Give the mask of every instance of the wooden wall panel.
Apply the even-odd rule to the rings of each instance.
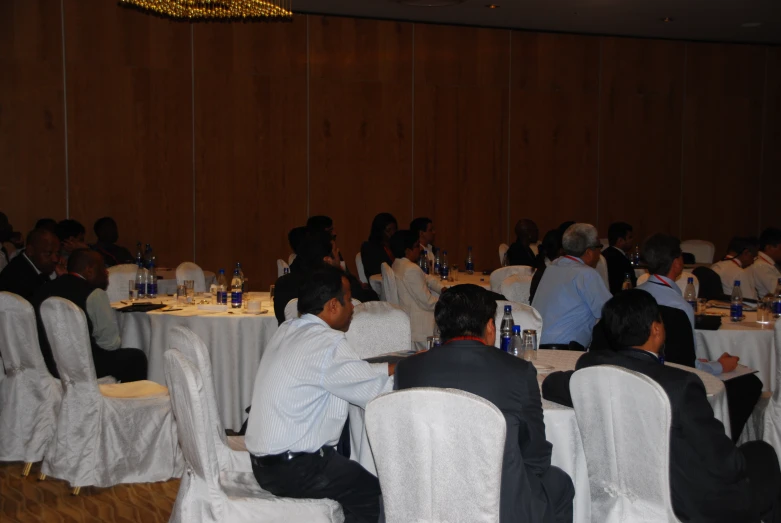
[[[531,218],[538,224],[541,239],[546,232],[567,219],[597,224],[597,169],[599,70],[599,39],[595,37],[514,32],[512,38],[512,81],[510,171],[510,241],[515,241],[512,229],[519,218]]]
[[[24,235],[34,226],[36,220],[46,215],[60,220],[65,214],[65,153],[64,136],[65,130],[62,73],[62,37],[59,4],[43,0],[15,0],[0,2],[0,211],[5,212],[14,227]]]
[[[763,172],[760,190],[761,198],[761,209],[760,224],[762,229],[770,226],[781,227],[781,47],[767,47],[767,77],[764,98],[764,132],[762,152],[763,160]]]
[[[310,215],[324,214],[333,217],[338,244],[348,265],[355,269],[354,258],[368,236],[372,219],[378,212],[390,212],[398,219],[400,228],[406,228],[411,220],[412,196],[411,162],[412,144],[412,25],[407,23],[328,17],[310,16]]]
[[[298,16],[292,24],[247,23],[243,24],[199,24],[194,26],[194,52],[196,211],[196,261],[204,267],[213,270],[225,268],[227,273],[240,260],[252,290],[266,290],[276,278],[276,259],[289,253],[286,231],[306,220],[306,18]]]
[[[192,110],[189,26],[118,7],[115,3],[98,0],[65,0],[65,8],[70,216],[85,224],[88,240],[93,239],[92,226],[97,218],[110,214],[118,221],[121,243],[133,251],[136,241],[149,242],[155,249],[161,266],[176,266],[179,262],[192,259],[193,250],[192,167]]]
[[[498,266],[497,246],[507,235],[507,196],[509,85],[509,31],[432,25],[415,25],[414,215],[431,217],[438,232],[436,243],[440,247],[448,250],[451,264],[460,265],[463,270],[467,247],[473,245],[476,268],[481,270]]]
[[[697,238],[710,240],[716,244],[716,257],[724,255],[730,236],[756,234],[759,221],[759,186],[762,116],[765,69],[765,49],[757,46],[689,43],[687,47],[687,89],[684,113],[684,171],[683,180],[682,239]]]
[[[606,238],[609,224],[616,221],[625,221],[633,225],[635,238],[640,242],[648,235],[658,232],[680,235],[682,123],[684,87],[685,43],[654,40],[634,40],[622,38],[602,38],[602,70],[600,111],[599,226],[601,237]]]

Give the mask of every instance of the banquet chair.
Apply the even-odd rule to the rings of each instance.
[[[285,321],[299,317],[297,306],[298,298],[292,298],[286,305],[284,311]],[[358,300],[353,298],[351,301],[354,307],[362,303]]]
[[[187,280],[194,280],[194,292],[206,292],[205,280],[204,273],[200,266],[192,262],[182,262],[176,269],[175,274],[176,272],[177,285],[181,285]]]
[[[397,286],[395,275],[392,269],[387,263],[383,262],[381,266],[382,286],[385,301],[394,305],[399,305],[399,302]]]
[[[542,338],[543,320],[539,312],[532,306],[521,303],[501,300],[496,300],[497,308],[495,318],[495,323],[497,332],[494,345],[499,349],[501,340],[500,327],[505,305],[510,305],[512,308],[512,312],[514,323],[521,326],[521,330],[532,329],[537,331],[537,343]]]
[[[499,293],[503,295],[507,300],[524,304],[530,304],[530,292],[533,276],[522,276],[515,274],[507,278],[501,283]]]
[[[207,409],[212,420],[210,430],[214,443],[220,471],[230,470],[240,472],[252,472],[250,457],[244,442],[244,436],[235,436],[227,437],[218,409],[209,350],[201,338],[190,329],[181,326],[177,326],[170,329],[168,337],[168,348],[176,349],[193,364],[197,367],[203,382],[203,391]]]
[[[535,243],[531,243],[529,247],[536,257],[539,253],[539,245],[543,242],[539,241]]]
[[[570,390],[586,458],[590,488],[592,520],[606,523],[633,522],[677,522],[672,507],[669,477],[671,410],[669,399],[663,388],[647,376],[615,366],[602,365],[579,370],[572,375]]]
[[[502,267],[493,271],[490,275],[490,284],[492,292],[500,292],[502,282],[510,276],[516,274],[522,276],[533,276],[534,268],[529,266],[519,265],[517,266],[512,266]]]
[[[358,273],[358,277],[361,282],[365,284],[369,283],[368,282],[364,270],[361,253],[359,252],[355,257],[356,269]]]
[[[781,364],[776,364],[776,390],[774,390],[767,406],[764,410],[764,419],[762,423],[762,433],[757,436],[771,445],[775,450],[777,455],[781,457],[781,386],[777,386],[781,383]],[[776,362],[781,354],[781,318],[775,321],[774,332],[774,346],[776,353]],[[751,417],[757,416],[759,414],[756,409]],[[751,418],[747,424],[747,429],[751,422]]]
[[[349,329],[346,333],[347,340],[361,359],[369,358],[392,352],[411,350],[411,332],[409,316],[400,307],[386,302],[375,301],[362,303],[355,307]]]
[[[288,258],[288,262],[287,260],[288,265],[291,265],[296,258],[297,255],[295,253],[291,253]]]
[[[41,473],[70,482],[76,495],[82,486],[108,487],[121,483],[152,482],[161,481],[180,476],[182,472],[181,452],[177,444],[177,434],[167,388],[150,381],[140,381],[100,386],[97,380],[91,351],[85,312],[69,301],[56,296],[45,300],[39,309],[63,386],[63,398],[58,416],[55,434],[45,452]]]
[[[698,278],[692,273],[688,271],[683,271],[676,281],[676,285],[680,288],[682,294],[685,293],[685,290],[689,277],[693,278],[693,283],[695,288],[695,292],[699,297],[699,292],[700,286]],[[637,278],[637,285],[639,285],[646,282],[651,276],[647,273],[646,273]]]
[[[171,401],[175,417],[180,428],[178,434],[187,470],[182,479],[170,519],[170,523],[212,523],[225,522],[236,523],[261,521],[295,523],[340,523],[344,520],[341,506],[333,500],[279,498],[260,488],[253,473],[221,469],[214,438],[209,433],[215,422],[211,417],[205,392],[204,379],[195,365],[177,349],[169,349],[164,355],[166,380],[171,392]]]
[[[605,258],[600,253],[600,258],[597,264],[596,269],[608,289],[610,288],[608,272],[607,264]]]
[[[694,239],[696,240],[686,240],[682,242],[680,246],[682,251],[694,255],[696,263],[702,263],[709,264],[713,263],[713,260],[715,252],[715,248],[714,244],[708,241]]]
[[[388,523],[430,522],[499,522],[502,465],[506,432],[506,421],[500,410],[490,402],[478,396],[461,390],[438,388],[414,388],[381,395],[368,403],[366,410],[366,428],[374,455],[383,496],[385,517]]]
[[[281,259],[277,259],[277,278],[281,277],[284,273],[284,269],[288,269],[289,271],[289,265],[285,261]]]
[[[505,256],[507,252],[509,249],[509,245],[505,243],[501,243],[499,246],[498,250],[499,254],[499,266],[502,267],[504,262]]]
[[[108,268],[109,280],[108,286],[106,291],[110,302],[117,302],[123,300],[127,300],[129,295],[129,290],[128,286],[130,280],[136,281],[138,267],[134,264],[121,264]]]

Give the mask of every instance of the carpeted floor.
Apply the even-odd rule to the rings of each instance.
[[[40,463],[34,464],[28,477],[20,477],[24,464],[0,462],[0,523],[31,522],[136,522],[151,523],[168,521],[179,487],[179,479],[161,483],[127,484],[104,489],[92,487],[82,488],[78,496],[71,496],[71,490],[66,482],[51,478],[39,483]]]

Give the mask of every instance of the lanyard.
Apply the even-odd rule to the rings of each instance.
[[[658,284],[656,285],[661,285],[665,286],[669,288],[672,288],[671,285],[659,277],[658,275],[654,274],[652,277],[657,279],[659,283],[651,281],[651,283]]]
[[[764,257],[760,256],[758,258],[762,261],[768,264],[769,265],[774,266],[774,264],[766,260]]]
[[[732,258],[728,257],[725,257],[724,260],[726,261],[730,261],[740,268],[742,268],[741,264],[733,257]]]
[[[571,260],[575,261],[581,264],[585,264],[582,261],[574,257],[567,255],[564,256],[564,257]]]
[[[455,337],[450,339],[446,344],[448,344],[455,341],[467,341],[465,340],[477,341],[484,344],[484,340],[481,338],[474,336],[458,336],[460,337]]]

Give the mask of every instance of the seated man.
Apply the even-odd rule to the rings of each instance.
[[[623,347],[618,351],[596,351],[585,354],[578,360],[576,369],[605,364],[618,366],[644,374],[662,386],[669,398],[672,416],[670,435],[670,482],[673,510],[680,521],[741,522],[772,521],[781,489],[781,472],[775,452],[766,442],[754,441],[737,448],[725,434],[722,423],[715,419],[702,382],[696,374],[662,364],[659,355],[665,343],[665,331],[656,302],[648,293],[635,289],[619,293],[605,305],[601,321],[613,345]],[[572,406],[569,384],[572,372],[554,372],[543,381],[542,391],[545,399]]]
[[[747,269],[754,263],[754,259],[757,255],[757,248],[756,239],[736,237],[729,242],[727,255],[720,261],[712,265],[711,269],[719,275],[722,283],[723,293],[730,297],[732,293],[735,280],[741,282],[742,298],[757,299],[755,283],[752,272]]]
[[[333,220],[329,216],[321,215],[317,215],[315,216],[310,216],[307,221],[306,226],[308,231],[322,231],[327,233],[335,243],[337,236],[334,229]],[[347,270],[344,260],[340,252],[338,252],[338,258],[342,269]]]
[[[443,345],[400,361],[396,370],[396,388],[435,387],[460,389],[480,396],[496,405],[506,418],[507,426],[503,464],[500,509],[501,523],[528,522],[572,522],[574,489],[569,475],[551,464],[552,445],[546,440],[541,399],[534,366],[530,363],[494,348],[496,302],[487,290],[475,285],[462,284],[445,291],[434,309]]]
[[[78,221],[71,219],[66,219],[59,222],[57,225],[56,233],[60,241],[60,249],[58,265],[55,269],[57,275],[64,275],[67,271],[67,262],[71,252],[77,249],[85,248],[89,248],[85,241],[85,235],[86,231],[83,225]]]
[[[380,511],[380,488],[378,479],[355,462],[334,452],[347,418],[349,403],[363,407],[376,396],[392,389],[393,366],[380,365],[376,368],[361,360],[347,341],[344,333],[348,330],[353,312],[350,286],[343,272],[334,267],[325,267],[310,274],[303,284],[299,295],[298,310],[301,317],[282,324],[268,343],[257,371],[245,443],[251,455],[253,471],[261,487],[277,496],[337,500],[345,510],[346,521],[377,522]]]
[[[91,248],[103,255],[105,267],[111,267],[117,265],[134,263],[135,260],[129,250],[116,244],[119,238],[118,229],[117,225],[114,219],[110,217],[103,217],[96,221],[93,228],[97,238],[97,242]]]
[[[516,223],[514,231],[516,236],[516,241],[510,245],[506,255],[507,257],[508,265],[512,265],[535,266],[535,260],[536,256],[529,246],[537,243],[539,234],[538,228],[534,221],[527,219],[521,219]]]
[[[774,294],[777,286],[781,281],[781,273],[778,268],[781,263],[781,229],[775,228],[767,228],[761,234],[759,240],[759,251],[757,260],[748,270],[752,275],[758,297],[764,297],[770,294]]]
[[[13,259],[0,274],[0,290],[14,293],[29,301],[40,287],[51,279],[59,259],[60,243],[57,237],[49,231],[44,229],[35,229],[28,234],[24,251]]]
[[[308,231],[308,227],[295,227],[289,231],[288,236],[288,241],[292,251],[291,257],[290,255],[288,259],[293,258],[290,262],[290,273],[294,272],[295,259],[297,256],[297,251],[300,244],[306,236]]]
[[[546,269],[537,289],[532,304],[541,314],[545,326],[540,342],[542,348],[576,349],[583,350],[590,344],[593,326],[600,319],[603,304],[610,299],[610,294],[603,280],[595,269],[600,257],[601,244],[599,241],[596,228],[591,224],[577,223],[569,227],[563,235],[562,244],[565,255],[557,259]]]
[[[395,258],[392,268],[395,275],[400,306],[409,315],[413,343],[420,349],[424,349],[427,337],[432,335],[434,330],[434,307],[443,288],[438,278],[426,275],[418,264],[422,249],[420,245],[418,233],[408,230],[402,230],[396,232],[391,239],[391,249]]]
[[[602,252],[607,264],[609,283],[609,291],[614,295],[622,290],[623,283],[627,275],[629,275],[633,288],[637,285],[637,279],[632,264],[627,255],[632,249],[634,245],[633,230],[632,226],[624,222],[617,222],[610,225],[608,231],[608,235],[609,247]]]
[[[71,301],[85,312],[96,374],[98,378],[111,375],[121,382],[145,380],[147,376],[147,358],[142,350],[121,348],[121,340],[114,310],[111,308],[108,296],[105,291],[108,285],[108,274],[100,254],[89,249],[76,249],[71,253],[68,263],[68,273],[42,286],[36,293],[31,302],[36,312],[39,340],[42,354],[50,373],[59,379],[59,375],[40,312],[40,306],[48,297],[60,297]]]
[[[436,232],[432,220],[426,217],[420,217],[412,220],[410,224],[410,230],[419,234],[419,241],[422,249],[426,251],[430,266],[433,267],[437,249],[435,246]]]

